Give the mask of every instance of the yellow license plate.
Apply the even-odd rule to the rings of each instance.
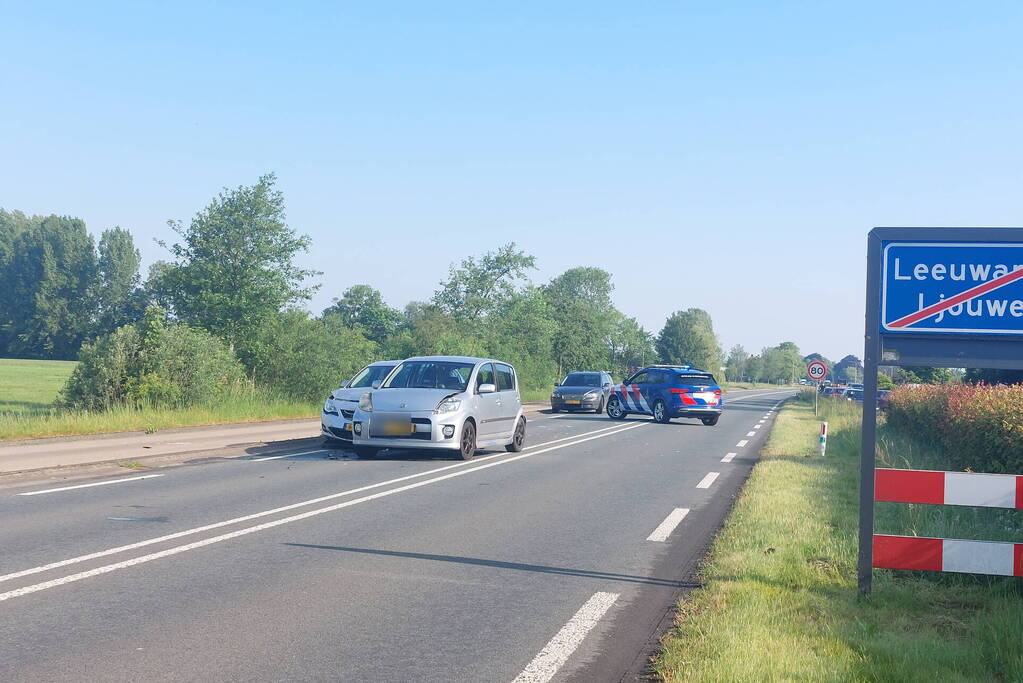
[[[404,436],[412,433],[413,426],[410,422],[397,420],[399,421],[386,421],[383,426],[383,434],[389,436]]]
[[[581,400],[566,400],[566,404],[581,404]]]

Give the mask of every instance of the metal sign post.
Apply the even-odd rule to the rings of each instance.
[[[868,234],[861,463],[860,470],[860,511],[858,573],[859,592],[871,592],[874,542],[877,377],[879,364],[902,366],[1023,369],[1023,228],[876,228]]]
[[[820,384],[827,375],[827,365],[821,361],[812,361],[807,365],[806,374],[809,379],[814,382],[815,392],[815,397],[814,410],[815,418],[818,414],[818,398],[820,390]]]

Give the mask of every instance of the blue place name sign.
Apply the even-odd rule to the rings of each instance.
[[[882,251],[881,326],[883,334],[919,333],[1007,335],[1023,335],[1023,243],[903,242],[886,242]]]

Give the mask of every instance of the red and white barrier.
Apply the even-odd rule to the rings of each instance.
[[[893,469],[875,469],[875,501],[992,507],[1023,509],[1023,476],[978,473]]]
[[[873,535],[873,568],[879,568],[968,573],[1023,577],[1023,543],[1013,543],[883,535]]]

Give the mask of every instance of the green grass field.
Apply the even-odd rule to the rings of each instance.
[[[180,408],[119,408],[101,412],[73,411],[54,408],[53,403],[73,370],[75,362],[0,359],[0,441],[41,437],[79,435],[129,431],[154,431],[167,428],[293,418],[308,418],[319,416],[320,406],[297,401],[269,397],[251,393],[215,404]]]
[[[55,361],[0,359],[0,415],[30,415],[47,413],[76,365],[75,361]]]
[[[764,452],[719,536],[701,573],[703,586],[682,601],[675,626],[654,665],[658,674],[667,681],[761,681],[784,680],[841,681],[1023,681],[1023,580],[969,575],[876,571],[872,597],[859,600],[855,580],[858,484],[859,409],[851,404],[824,402],[830,436],[826,458],[816,456],[817,420],[810,405],[795,402],[783,408]],[[888,504],[877,508],[877,531],[899,533],[997,540],[1023,537],[1021,512]],[[934,464],[940,455],[881,429],[881,458],[903,466]]]

